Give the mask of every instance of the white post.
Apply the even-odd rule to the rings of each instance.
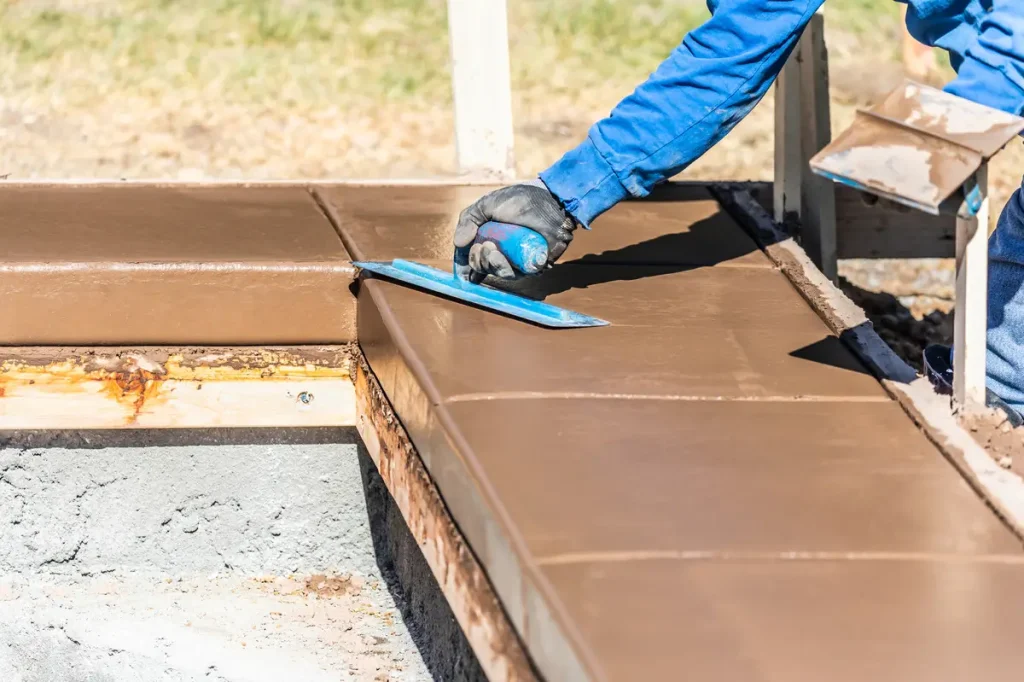
[[[776,81],[775,98],[774,219],[781,223],[793,218],[799,221],[801,245],[821,271],[832,281],[837,280],[837,267],[835,189],[831,182],[812,173],[808,161],[831,141],[831,129],[827,54],[824,35],[824,19],[820,11],[813,16]]]
[[[775,221],[781,224],[791,217],[799,219],[801,211],[801,191],[804,160],[801,151],[801,44],[799,42],[777,78],[775,86],[775,104],[773,209]]]
[[[449,33],[454,101],[455,132],[459,171],[464,174],[505,179],[514,178],[513,129],[506,1],[502,0],[448,0]]]
[[[966,200],[958,213],[956,232],[956,271],[954,353],[954,399],[961,409],[969,409],[985,406],[987,310],[988,230],[989,220],[988,167],[986,162],[975,174],[975,187],[965,186]]]
[[[831,142],[831,130],[828,61],[824,30],[824,18],[820,10],[812,17],[800,40],[801,107],[796,113],[802,125],[801,158],[802,181],[801,194],[801,244],[812,260],[829,280],[837,283],[837,233],[834,183],[810,171],[809,160]]]

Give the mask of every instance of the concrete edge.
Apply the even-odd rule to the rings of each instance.
[[[448,512],[441,496],[378,382],[361,356],[353,363],[356,400],[356,429],[422,553],[488,679],[530,682],[539,679],[521,642],[486,574]]]
[[[831,330],[851,349],[879,380],[890,395],[979,495],[1020,539],[1024,539],[1024,479],[1011,471],[1002,469],[956,420],[949,398],[936,393],[926,378],[919,375],[890,349],[878,335],[862,310],[822,274],[799,245],[777,225],[761,204],[753,197],[746,185],[719,184],[708,188],[723,207],[755,240]]]

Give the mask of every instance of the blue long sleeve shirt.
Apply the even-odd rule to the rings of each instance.
[[[655,185],[680,172],[718,142],[760,101],[790,55],[808,21],[825,0],[707,0],[712,18],[691,32],[647,80],[615,107],[609,116],[593,125],[586,140],[541,174],[541,179],[583,226],[627,196],[645,197]],[[1024,113],[1024,0],[896,0],[908,3],[907,24],[910,34],[925,44],[947,50],[958,76],[945,89],[967,99],[1015,114]]]

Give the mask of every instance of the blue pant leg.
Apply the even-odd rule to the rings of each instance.
[[[989,274],[987,352],[987,387],[1015,409],[1024,412],[1024,185],[1011,198],[999,220],[997,228],[989,240]]]

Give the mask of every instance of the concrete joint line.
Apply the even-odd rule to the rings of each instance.
[[[889,402],[890,398],[883,396],[851,396],[795,395],[736,396],[700,395],[659,395],[615,393],[557,392],[508,391],[497,393],[478,393],[458,394],[445,399],[443,404],[484,401],[505,400],[555,399],[576,400],[620,400],[666,402],[754,402],[777,403],[811,402],[826,403],[838,402],[851,403],[866,403]]]
[[[648,561],[715,562],[844,562],[849,561],[872,562],[935,562],[968,564],[1024,565],[1024,554],[987,554],[983,555],[919,552],[847,552],[798,550],[769,552],[706,550],[690,550],[686,551],[632,551],[610,552],[584,552],[555,555],[539,558],[537,564],[543,566],[555,566],[581,564]]]
[[[99,269],[114,272],[182,272],[186,273],[203,272],[225,273],[240,272],[290,273],[299,272],[312,273],[337,272],[355,275],[355,269],[350,262],[344,261],[335,263],[292,263],[286,264],[238,262],[193,263],[173,262],[105,262],[100,266],[91,262],[66,262],[62,263],[26,262],[0,264],[0,273],[70,273],[93,272]]]
[[[99,178],[37,179],[31,178],[8,180],[1,183],[4,188],[41,187],[95,187],[100,188],[123,187],[170,188],[186,189],[199,188],[304,188],[311,189],[334,186],[365,187],[395,186],[402,187],[467,186],[489,186],[511,182],[515,180],[467,175],[463,176],[447,176],[435,178],[372,178],[358,179],[348,178],[304,180],[263,180],[253,181],[222,179],[188,180],[105,179]]]
[[[891,350],[877,334],[865,314],[821,273],[799,245],[777,225],[744,185],[720,184],[709,189],[722,206],[755,240],[831,330],[873,373],[887,392],[988,505],[1020,539],[1024,539],[1024,479],[1011,471],[1002,469],[956,420],[948,397],[936,394],[927,379],[920,376]]]

